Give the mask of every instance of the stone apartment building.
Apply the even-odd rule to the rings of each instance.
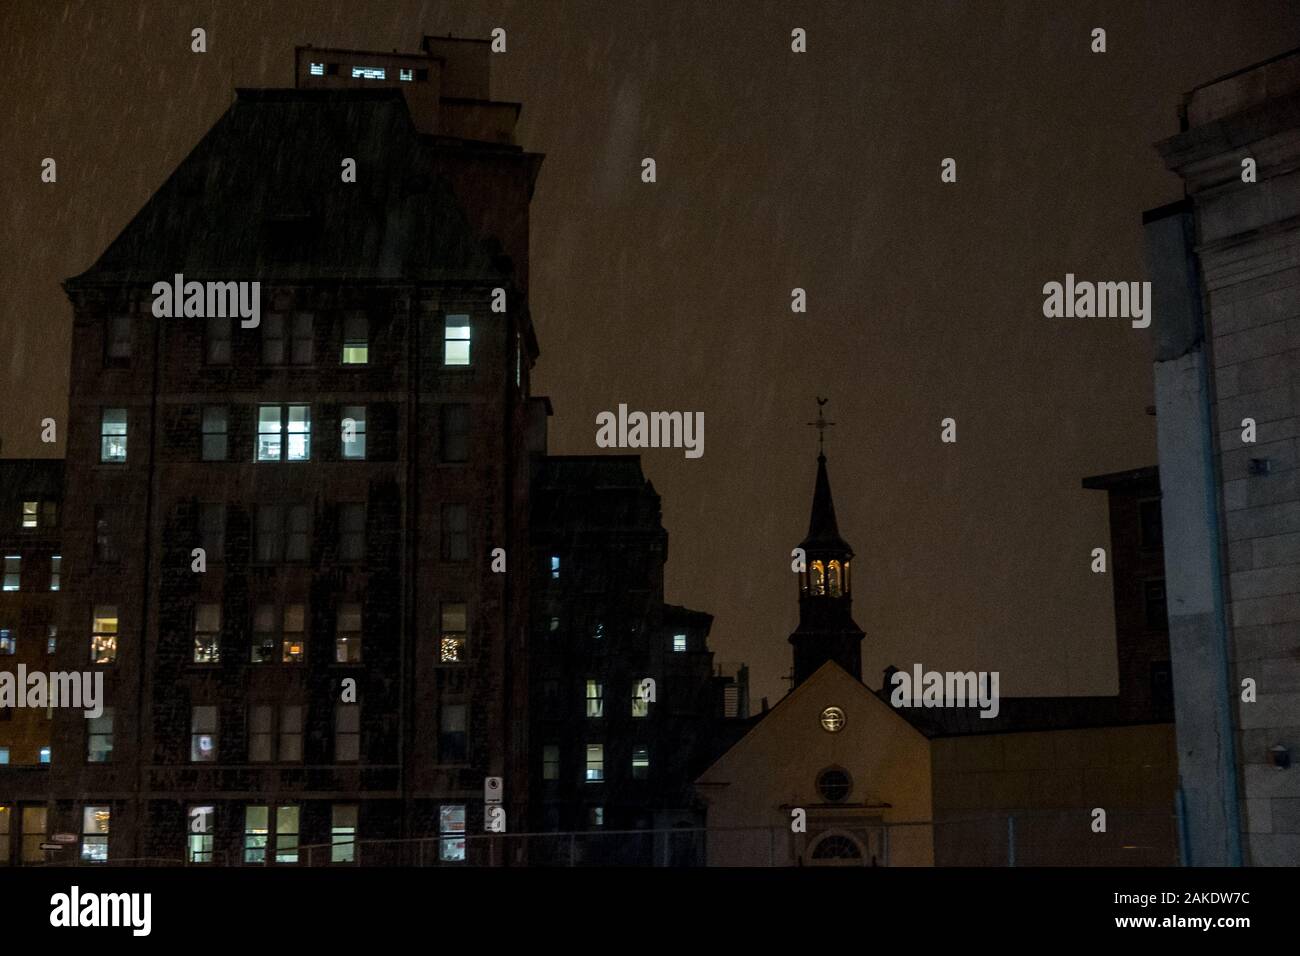
[[[507,819],[523,821],[528,800],[525,752],[529,374],[538,351],[527,306],[528,204],[541,159],[512,140],[519,105],[490,101],[486,42],[430,38],[411,56],[301,48],[296,89],[239,90],[235,101],[92,267],[64,284],[74,313],[61,540],[67,602],[49,668],[103,672],[110,709],[93,729],[78,711],[53,713],[46,828],[78,837],[55,861],[148,859],[223,864],[355,862],[358,839],[425,837],[421,863],[474,861],[483,829],[484,776],[503,776]],[[179,274],[188,282],[260,282],[258,324],[228,314],[154,318],[152,287]],[[489,570],[496,548],[503,549],[510,571]],[[394,850],[361,862],[411,862]]]
[[[1295,865],[1300,859],[1300,771],[1292,762],[1300,744],[1300,487],[1297,483],[1297,436],[1300,432],[1300,56],[1299,49],[1203,84],[1183,98],[1179,133],[1157,144],[1161,159],[1184,180],[1186,200],[1145,214],[1149,270],[1154,295],[1155,385],[1181,799],[1184,809],[1184,861],[1193,865]]]
[[[693,778],[743,730],[748,704],[747,670],[719,667],[707,645],[712,615],[664,602],[664,574],[669,539],[661,521],[660,498],[642,472],[638,455],[554,456],[539,460],[532,493],[531,784],[535,807],[531,828],[542,832],[590,830],[580,844],[538,842],[534,862],[582,857],[574,862],[677,865],[702,862],[702,842],[694,832],[674,837],[662,831],[703,826],[703,807],[693,792]],[[661,831],[655,834],[600,834],[644,829]]]

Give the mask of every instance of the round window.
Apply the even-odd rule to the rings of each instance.
[[[831,767],[823,770],[819,773],[816,783],[817,789],[821,796],[828,802],[840,802],[846,799],[852,790],[852,780],[847,771],[838,767]]]

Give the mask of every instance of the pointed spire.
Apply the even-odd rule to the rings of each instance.
[[[817,473],[808,533],[800,546],[808,554],[829,552],[847,557],[852,556],[852,549],[839,533],[824,454],[819,454]]]

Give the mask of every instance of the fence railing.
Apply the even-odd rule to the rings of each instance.
[[[989,814],[950,815],[938,820],[894,823],[808,820],[807,832],[795,833],[787,826],[765,826],[463,834],[397,839],[336,839],[329,843],[266,846],[261,840],[244,850],[207,849],[200,860],[156,857],[107,860],[109,866],[328,866],[401,867],[525,866],[545,867],[612,866],[688,867],[703,866],[1163,866],[1178,866],[1177,827],[1173,813],[1112,810],[1105,831],[1095,831],[1089,810],[1072,809]],[[82,861],[70,845],[68,859],[46,861],[45,866],[104,866],[104,862]]]

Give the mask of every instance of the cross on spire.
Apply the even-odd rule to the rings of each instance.
[[[824,457],[824,443],[825,429],[835,424],[835,422],[825,420],[823,414],[823,406],[827,403],[829,399],[817,397],[818,411],[818,418],[816,422],[804,423],[810,426],[818,429],[819,454],[819,458]]]

